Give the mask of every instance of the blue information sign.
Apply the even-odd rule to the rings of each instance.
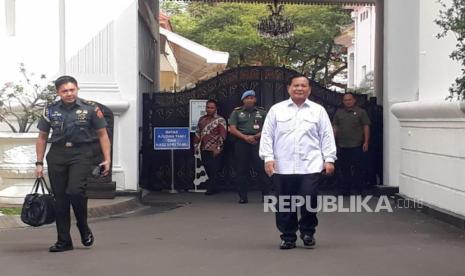
[[[186,149],[190,149],[190,132],[188,127],[155,127],[154,130],[154,150],[173,150]]]

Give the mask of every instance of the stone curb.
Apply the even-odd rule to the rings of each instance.
[[[112,203],[105,205],[89,207],[88,210],[88,217],[92,219],[96,218],[107,217],[119,214],[130,212],[144,207],[144,206],[137,197],[131,197],[124,201],[120,202]],[[16,228],[20,228],[29,227],[28,225],[24,224],[21,220],[19,215],[5,215],[0,217],[0,230],[7,229]]]

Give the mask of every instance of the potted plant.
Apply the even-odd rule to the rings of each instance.
[[[0,203],[22,203],[25,194],[29,192],[33,183],[35,164],[35,141],[38,133],[28,133],[43,113],[44,108],[48,102],[52,102],[56,97],[55,87],[47,80],[45,75],[36,75],[27,71],[23,63],[19,65],[20,79],[16,82],[7,82],[0,89],[0,127],[2,127],[0,133]]]

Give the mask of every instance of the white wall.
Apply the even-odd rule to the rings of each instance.
[[[37,73],[47,73],[51,80],[62,74],[72,75],[78,80],[80,88],[80,97],[101,102],[111,108],[115,114],[114,149],[113,169],[118,190],[138,190],[138,153],[140,101],[138,94],[138,1],[134,0],[16,0],[16,36],[9,36],[4,32],[5,26],[0,23],[0,84],[18,77],[18,62],[24,62],[28,69]],[[0,22],[4,22],[4,0],[0,0]],[[64,2],[64,10],[59,8]]]
[[[465,169],[465,145],[462,140],[465,135],[465,103],[442,101],[424,102],[420,101],[394,104],[392,111],[399,119],[401,126],[400,136],[401,154],[401,167],[399,175],[399,188],[400,194],[423,202],[430,206],[460,215],[465,216]]]
[[[16,10],[15,19],[16,31],[14,36],[8,36],[5,29],[5,0],[0,0],[0,86],[6,82],[19,79],[19,63],[24,62],[27,70],[39,74],[45,74],[52,80],[59,68],[58,52],[59,50],[58,25],[58,0],[16,0]]]
[[[463,166],[465,167],[465,149],[462,141],[465,134],[465,103],[445,101],[445,97],[449,95],[448,88],[460,71],[458,65],[448,57],[455,44],[453,36],[437,40],[436,35],[441,31],[434,21],[442,7],[434,0],[408,1],[385,1],[386,6],[385,73],[385,97],[397,119],[392,115],[389,109],[385,108],[386,168],[389,184],[398,185],[401,194],[424,202],[431,207],[460,215],[465,216],[465,187]]]
[[[437,1],[427,0],[422,0],[420,3],[420,30],[419,51],[420,55],[419,60],[419,100],[438,100],[442,101],[445,97],[449,95],[448,89],[460,73],[459,64],[449,58],[450,53],[455,49],[456,40],[451,33],[445,38],[437,39],[436,35],[441,32],[440,28],[434,21],[439,16],[440,5]],[[452,0],[446,0],[445,3],[449,4]]]
[[[384,52],[384,155],[384,184],[394,186],[398,186],[400,163],[399,121],[394,117],[390,110],[391,106],[395,103],[416,100],[417,98],[419,71],[419,60],[418,56],[419,42],[418,38],[419,28],[419,4],[420,0],[391,0],[385,1]]]
[[[136,0],[101,0],[97,1],[89,0],[67,0],[65,4],[65,52],[66,60],[65,73],[75,76],[80,84],[80,96],[87,99],[99,101],[112,109],[115,115],[113,170],[118,190],[137,190],[138,180],[138,125],[139,103],[137,94],[138,64],[137,32],[138,20],[138,5]]]
[[[363,68],[365,65],[367,74],[374,71],[375,37],[375,25],[376,19],[375,8],[376,7],[372,6],[362,7],[353,8],[357,18],[354,18],[355,28],[355,84],[358,88],[365,77],[363,72]],[[362,20],[362,15],[367,12],[368,16]]]
[[[347,48],[348,62],[347,68],[348,67],[347,73],[348,83],[348,88],[354,88],[355,86],[355,49],[354,44]]]

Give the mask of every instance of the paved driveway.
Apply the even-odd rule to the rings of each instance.
[[[184,193],[176,195],[164,194],[153,194],[146,198],[155,205],[138,213],[94,221],[91,225],[96,237],[96,245],[91,249],[83,248],[79,243],[77,231],[73,230],[76,250],[63,253],[48,254],[47,249],[55,239],[55,233],[52,227],[5,230],[0,231],[0,275],[186,275],[351,275],[465,275],[465,232],[449,225],[412,210],[398,209],[393,213],[320,213],[320,225],[317,231],[317,248],[312,250],[300,247],[286,251],[278,250],[279,236],[275,228],[273,213],[263,213],[263,206],[258,200],[258,195],[250,197],[251,203],[244,205],[236,204],[236,194],[226,193],[207,197],[202,194]],[[178,202],[182,207],[172,209]]]

